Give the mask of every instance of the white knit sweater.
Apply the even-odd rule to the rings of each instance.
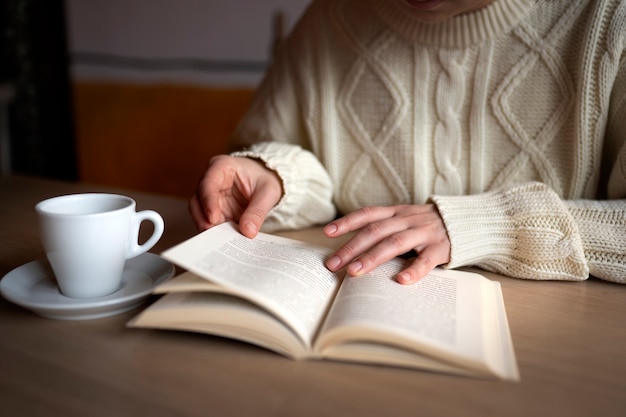
[[[451,260],[447,267],[474,265],[510,276],[533,279],[583,280],[590,275],[626,284],[626,1],[614,0],[496,0],[484,8],[439,24],[425,24],[407,15],[398,0],[320,0],[313,3],[283,45],[233,138],[233,144],[247,149],[237,154],[260,158],[282,177],[285,193],[265,223],[265,230],[305,227],[333,220],[337,210],[343,214],[365,206],[434,202],[441,213],[451,241]]]

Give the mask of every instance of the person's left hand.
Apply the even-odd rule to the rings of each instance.
[[[388,260],[412,250],[416,251],[418,255],[410,264],[397,275],[396,280],[402,284],[412,284],[428,274],[434,267],[450,262],[450,242],[443,220],[434,204],[406,205],[379,207],[368,207],[360,209],[328,224],[324,228],[324,233],[329,237],[339,237],[356,230],[355,234],[326,261],[327,268],[335,272],[347,265],[348,274],[354,276],[365,274]]]

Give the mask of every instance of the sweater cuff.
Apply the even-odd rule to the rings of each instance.
[[[589,273],[584,254],[582,242],[575,222],[567,209],[556,193],[542,183],[529,183],[519,186],[471,196],[434,196],[430,199],[436,204],[447,229],[451,245],[451,262],[444,267],[451,268],[473,265],[512,277],[541,280],[585,280]]]
[[[623,249],[626,245],[626,200],[607,200],[603,201],[581,200],[572,200],[565,203],[578,226],[591,275],[601,279],[619,283],[626,284],[626,254]]]
[[[334,218],[336,211],[332,201],[333,189],[330,177],[314,155],[298,146],[284,143],[264,142],[256,144],[245,150],[231,153],[232,156],[255,158],[263,162],[267,168],[274,170],[282,181],[284,193],[278,204],[271,210],[262,227],[263,232],[272,232],[288,229],[298,229],[326,223]]]

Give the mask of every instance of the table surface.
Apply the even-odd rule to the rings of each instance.
[[[389,416],[398,415],[449,416],[626,416],[626,287],[593,279],[579,283],[522,281],[485,273],[488,278],[500,281],[521,376],[521,383],[482,380],[396,368],[318,361],[294,361],[254,346],[212,336],[180,332],[126,328],[124,324],[144,307],[102,320],[64,321],[43,318],[0,298],[0,416],[252,416]],[[60,182],[19,176],[4,176],[0,178],[0,277],[20,265],[45,256],[39,241],[34,205],[44,198],[69,193],[103,191],[128,194],[137,200],[138,209],[155,209],[165,218],[165,234],[152,252],[157,253],[195,234],[183,199],[92,185]],[[288,236],[324,242],[318,230],[287,233]]]

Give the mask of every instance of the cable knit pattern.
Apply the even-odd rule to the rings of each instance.
[[[412,18],[400,0],[315,0],[282,46],[233,138],[233,145],[246,148],[244,155],[261,159],[280,174],[286,192],[266,223],[266,230],[308,226],[332,220],[336,209],[344,214],[365,206],[435,202],[445,222],[452,245],[450,268],[474,264],[515,277],[535,279],[584,280],[589,274],[616,282],[626,282],[623,255],[626,251],[626,229],[623,225],[626,203],[626,2],[619,0],[496,0],[479,10],[439,23],[425,23]]]
[[[439,55],[442,66],[447,70],[440,73],[437,80],[436,101],[436,106],[438,121],[434,131],[435,165],[437,172],[435,179],[434,191],[437,193],[458,194],[463,191],[461,180],[458,170],[462,144],[461,129],[459,117],[460,110],[462,106],[465,80],[465,75],[462,67],[463,55],[462,51],[454,50],[442,50]]]

